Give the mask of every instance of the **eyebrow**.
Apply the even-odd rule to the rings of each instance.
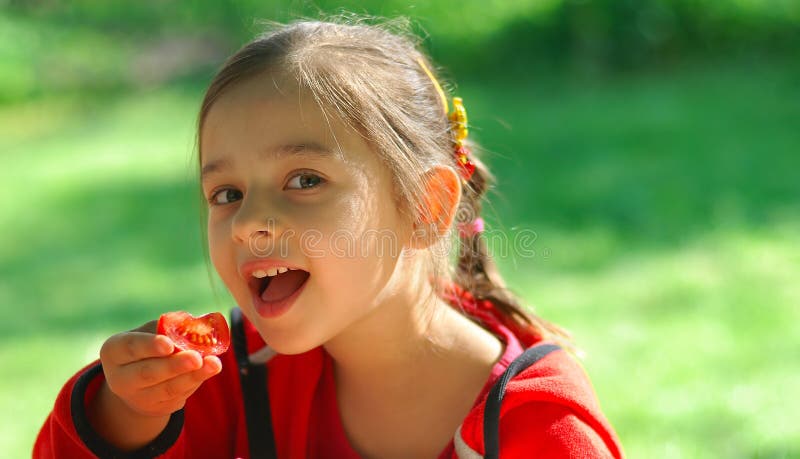
[[[304,142],[306,143],[288,144],[266,149],[260,156],[271,156],[277,159],[287,156],[312,158],[321,159],[339,155],[325,146],[316,142]],[[200,173],[200,178],[201,182],[206,180],[210,176],[219,173],[225,169],[231,167],[231,162],[225,158],[219,160],[211,161],[202,166]]]

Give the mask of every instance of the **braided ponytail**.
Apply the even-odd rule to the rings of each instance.
[[[467,232],[459,236],[458,260],[453,280],[456,284],[469,293],[478,301],[489,300],[500,319],[525,342],[532,342],[541,339],[551,339],[571,349],[569,332],[545,320],[526,310],[520,303],[518,299],[506,286],[489,251],[486,239],[480,232]],[[474,172],[463,188],[461,201],[456,217],[457,226],[470,224],[481,215],[483,197],[489,187],[495,183],[495,178],[484,164],[473,153],[470,158],[475,167]],[[475,152],[474,144],[470,149]]]
[[[455,217],[455,226],[459,228],[458,262],[453,276],[456,286],[468,295],[480,302],[488,301],[492,313],[525,343],[530,344],[541,339],[550,339],[573,351],[569,333],[563,329],[525,310],[516,297],[506,286],[489,252],[486,240],[482,236],[482,222],[480,218],[483,196],[495,179],[486,166],[474,155],[475,145],[467,139],[468,131],[467,115],[461,98],[453,98],[453,113],[448,113],[447,97],[433,72],[428,67],[424,59],[420,57],[417,62],[428,77],[440,99],[449,121],[449,129],[456,166],[462,176],[464,184],[458,210]],[[462,232],[461,228],[466,226],[472,230]]]

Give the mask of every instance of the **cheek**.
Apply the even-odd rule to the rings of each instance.
[[[207,235],[209,254],[211,261],[220,277],[226,282],[231,273],[232,265],[234,262],[230,254],[230,235],[223,227],[222,222],[215,222],[209,218],[207,229]]]
[[[369,209],[364,197],[349,190],[332,190],[330,194],[330,198],[312,205],[298,206],[292,217],[293,223],[300,228],[319,230],[324,233],[328,233],[338,229],[354,229],[368,220],[371,215],[367,213]]]
[[[220,232],[218,226],[213,221],[209,219],[207,226],[207,238],[209,253],[213,261],[215,257],[216,253],[220,248]]]
[[[387,231],[364,231],[339,228],[333,233],[327,233],[319,240],[317,257],[310,258],[312,276],[316,275],[316,281],[324,291],[331,293],[327,300],[347,310],[364,308],[376,298],[392,276],[397,262],[399,245],[394,235]]]
[[[297,224],[299,245],[310,259],[324,257],[335,264],[354,265],[362,264],[367,261],[375,262],[374,258],[396,258],[402,249],[403,241],[403,230],[391,212],[383,211],[360,197],[348,197],[340,200],[332,205],[320,208],[311,215],[295,221]]]

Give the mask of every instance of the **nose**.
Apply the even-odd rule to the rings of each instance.
[[[232,237],[235,242],[249,247],[251,252],[257,252],[261,254],[271,249],[277,237],[283,229],[274,207],[270,205],[268,198],[254,193],[248,193],[243,199],[232,220]]]

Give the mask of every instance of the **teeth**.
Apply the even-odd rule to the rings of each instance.
[[[252,276],[259,279],[267,277],[271,277],[275,276],[280,273],[284,273],[291,270],[296,270],[299,268],[277,267],[272,267],[265,270],[256,270],[252,272]]]

